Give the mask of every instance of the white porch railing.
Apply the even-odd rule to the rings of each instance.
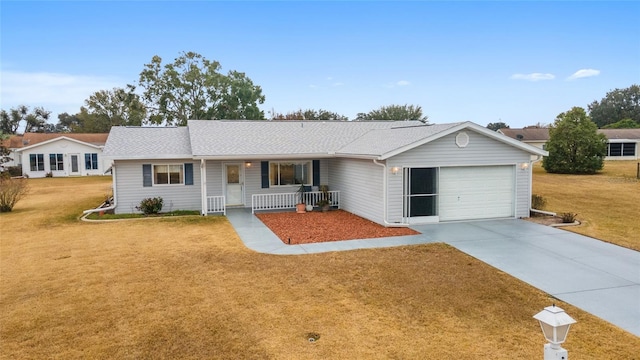
[[[207,196],[207,213],[218,213],[220,212],[226,215],[226,205],[225,196]]]
[[[269,210],[294,209],[299,201],[300,195],[299,193],[275,193],[271,194],[252,194],[252,214],[257,210]],[[323,198],[323,192],[319,191],[311,191],[303,194],[305,204],[315,205],[319,200]],[[328,191],[330,206],[335,207],[339,207],[340,203],[340,191]]]

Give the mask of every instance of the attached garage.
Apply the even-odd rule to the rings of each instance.
[[[460,167],[441,167],[438,185],[439,205],[439,219],[443,221],[513,217],[515,209],[515,166],[482,166]]]

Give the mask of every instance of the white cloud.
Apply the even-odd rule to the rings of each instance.
[[[597,76],[600,74],[600,71],[595,69],[580,69],[566,79],[569,80],[573,80],[577,79],[582,78]]]
[[[313,88],[311,89],[316,88],[317,88],[319,87],[313,84],[312,84],[308,86],[310,87],[308,88]]]
[[[336,87],[345,85],[341,82],[335,82],[337,83],[333,83],[332,86]]]
[[[406,86],[410,85],[410,82],[405,80],[401,80],[396,83],[397,86]]]
[[[513,74],[510,78],[514,80],[523,80],[537,82],[535,81],[548,80],[552,80],[556,77],[552,74],[548,73],[533,73],[529,74]]]
[[[119,79],[107,77],[38,72],[34,73],[11,71],[0,71],[0,96],[2,109],[7,109],[22,104],[33,107],[42,106],[55,114],[64,112],[77,113],[86,99],[95,92],[101,90],[110,90],[115,87],[126,87],[126,82]]]

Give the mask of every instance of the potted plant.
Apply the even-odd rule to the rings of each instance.
[[[307,189],[304,184],[301,183],[299,188],[298,188],[297,192],[299,195],[299,200],[297,204],[296,205],[296,212],[299,213],[305,213],[306,211],[305,196],[304,196],[307,190]]]
[[[321,193],[319,200],[316,202],[316,206],[320,207],[323,212],[329,211],[331,203],[331,198],[329,192],[329,187],[326,185],[321,185],[319,189]]]

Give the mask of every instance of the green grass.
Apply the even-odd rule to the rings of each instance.
[[[184,210],[176,210],[169,212],[162,212],[158,214],[151,215],[147,215],[140,213],[111,214],[107,213],[101,215],[98,213],[93,213],[89,214],[86,218],[92,220],[106,220],[129,219],[149,218],[164,217],[185,216],[189,216],[200,215],[200,211]]]

